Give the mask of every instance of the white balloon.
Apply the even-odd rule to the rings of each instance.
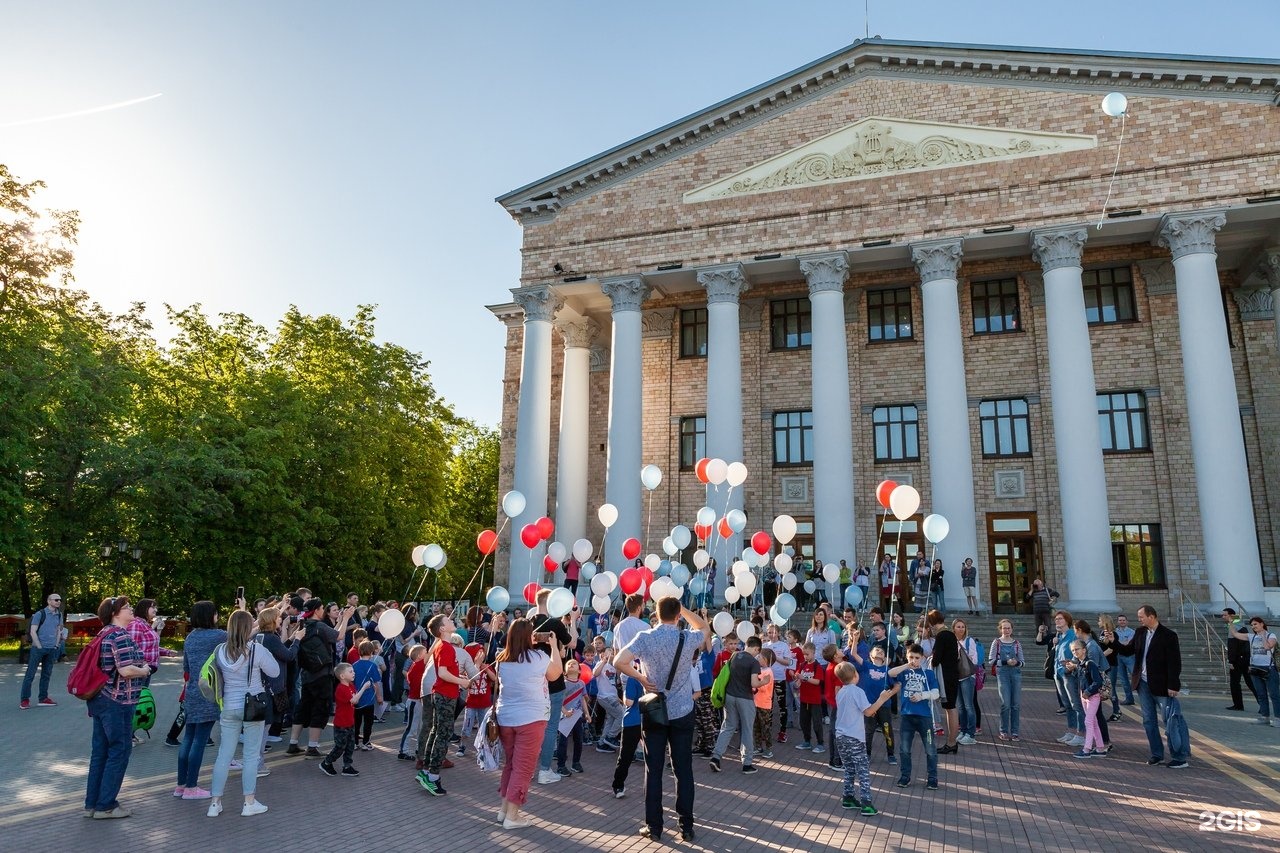
[[[1124,94],[1117,92],[1113,92],[1106,95],[1103,100],[1101,107],[1103,112],[1108,116],[1113,118],[1121,116],[1127,112],[1127,99]]]
[[[568,555],[568,550],[564,544],[559,542],[552,542],[547,549],[547,556],[551,557],[556,563],[564,563]]]
[[[680,550],[678,548],[670,536],[667,536],[662,543],[662,549],[665,554],[669,556],[675,555]]]
[[[774,558],[774,567],[780,572],[785,574],[791,572],[793,565],[793,558],[789,555],[785,553],[781,553]]]
[[[486,595],[486,602],[490,609],[495,612],[505,610],[508,606],[510,602],[510,596],[508,592],[504,587],[497,586],[490,589]]]
[[[444,552],[440,545],[433,543],[425,547],[422,555],[423,563],[428,569],[437,569],[442,566],[445,558]]]
[[[740,560],[748,566],[753,565],[757,556],[756,552],[749,546],[744,549],[740,556]]]
[[[682,525],[678,525],[672,529],[670,537],[678,549],[682,551],[690,545],[692,538],[692,534],[688,527]]]
[[[593,580],[597,573],[597,567],[595,563],[589,561],[582,564],[580,571],[580,580],[587,582]]]
[[[740,533],[745,528],[747,520],[745,513],[741,510],[735,508],[728,511],[725,518],[728,523],[731,530],[735,533]]]
[[[822,574],[825,581],[829,583],[835,583],[839,577],[839,566],[832,563],[828,563],[824,565]]]
[[[414,566],[422,567],[423,563],[422,555],[426,547],[425,545],[417,545],[412,549],[411,556],[411,560]]]
[[[442,570],[447,563],[447,555],[442,552],[440,559],[437,565],[434,567],[436,571]]]
[[[717,612],[712,620],[712,626],[718,636],[724,637],[734,630],[734,620],[731,614],[724,611]]]
[[[803,587],[806,593],[813,594],[816,589],[816,583],[811,580],[806,580],[803,585]]]
[[[661,483],[663,476],[661,469],[657,465],[650,464],[643,467],[640,474],[641,482],[647,490],[651,491],[657,488]]]
[[[591,604],[594,611],[599,614],[604,614],[608,612],[611,606],[611,599],[606,595],[595,594],[592,598]]]
[[[778,613],[785,619],[789,619],[795,611],[797,607],[797,602],[792,594],[784,592],[778,595],[774,606]]]
[[[672,567],[670,576],[675,584],[682,587],[690,583],[690,573],[688,568],[682,564],[677,563]]]
[[[713,458],[709,462],[706,468],[706,474],[709,482],[714,485],[719,485],[725,482],[727,475],[727,464],[723,459]]]
[[[896,519],[902,521],[909,519],[916,511],[920,504],[920,493],[911,485],[904,484],[896,487],[890,494],[890,507]]]
[[[708,565],[711,558],[709,552],[703,549],[697,549],[693,556],[693,561],[695,568],[699,570],[703,569]]]
[[[797,578],[795,574],[791,572],[786,572],[782,577],[781,582],[784,589],[789,590],[793,589],[797,583]]]
[[[756,578],[749,570],[736,575],[734,585],[741,596],[746,597],[750,596],[756,587]]]
[[[937,514],[930,514],[923,519],[922,527],[922,531],[926,539],[931,543],[936,544],[946,538],[949,533],[949,523],[947,519],[941,515]]]
[[[764,568],[769,562],[769,557],[768,553],[762,554],[757,554],[753,553],[754,561],[757,568]]]
[[[775,538],[779,543],[784,545],[790,542],[796,534],[797,530],[797,524],[793,517],[786,515],[780,515],[773,521],[772,530]]]
[[[618,587],[618,577],[616,573],[611,571],[606,571],[600,574],[607,578],[608,588],[605,594],[610,594]]]
[[[546,602],[547,614],[553,618],[560,618],[569,613],[575,604],[573,593],[566,588],[561,587],[552,591]]]
[[[644,559],[644,565],[651,571],[655,571],[661,563],[661,558],[656,554],[650,553]]]
[[[572,550],[573,555],[580,563],[584,563],[589,560],[593,552],[593,545],[588,539],[582,538],[577,540],[573,543]]]
[[[651,595],[654,600],[666,597],[678,597],[676,590],[676,584],[668,577],[658,577],[654,582],[651,588]]]
[[[387,609],[380,615],[377,623],[379,632],[385,638],[389,638],[398,636],[405,626],[405,618],[403,613],[396,609]]]
[[[613,504],[605,503],[599,507],[597,513],[598,519],[605,528],[611,528],[616,522],[619,514],[617,509]]]
[[[607,572],[594,575],[590,582],[591,592],[597,596],[607,596],[612,590],[611,584]]]
[[[748,567],[745,561],[741,560],[736,560],[731,566],[731,576],[736,578],[740,573],[749,571]]]
[[[777,610],[776,604],[769,608],[769,618],[772,623],[773,624],[780,628],[786,625],[788,617],[782,616],[778,610]]]
[[[740,640],[744,643],[753,636],[755,635],[755,628],[753,624],[748,621],[744,621],[737,624],[735,630]]]
[[[710,526],[715,522],[716,516],[715,511],[709,507],[705,506],[696,511],[696,521],[699,526]]]
[[[729,585],[724,592],[724,596],[726,604],[734,604],[739,600],[740,594],[734,585]]]
[[[505,494],[502,499],[501,504],[504,514],[513,519],[520,515],[524,510],[526,506],[526,499],[522,492],[512,490]]]
[[[736,487],[741,485],[747,478],[748,474],[748,470],[743,462],[734,462],[727,465],[726,475],[726,479],[731,487]]]

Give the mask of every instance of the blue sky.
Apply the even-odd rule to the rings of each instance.
[[[291,303],[308,312],[350,316],[360,302],[379,305],[379,336],[425,354],[437,389],[463,415],[495,425],[499,416],[503,330],[482,305],[506,300],[519,275],[520,230],[492,198],[849,44],[864,34],[863,2],[665,2],[638,4],[552,0],[536,3],[150,2],[7,3],[4,10],[5,46],[0,59],[0,159],[22,178],[46,180],[50,206],[80,208],[84,219],[78,263],[78,284],[113,310],[144,300],[164,337],[162,304],[203,304],[208,312],[242,311],[271,326]],[[1280,54],[1274,0],[1232,0],[1216,6],[1182,0],[1040,4],[995,0],[974,4],[924,0],[909,4],[871,3],[870,32],[885,38],[1262,57]],[[159,92],[161,98],[110,112],[12,127],[8,123],[120,102]]]

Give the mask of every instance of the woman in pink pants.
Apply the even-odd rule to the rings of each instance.
[[[1096,663],[1088,658],[1086,644],[1077,638],[1070,647],[1076,663],[1076,671],[1080,689],[1085,721],[1085,740],[1080,750],[1072,756],[1077,759],[1100,758],[1107,756],[1106,749],[1104,745],[1098,721],[1098,714],[1102,699],[1100,691],[1103,685],[1103,677]]]
[[[562,672],[561,656],[554,633],[549,633],[549,639],[538,638],[550,644],[550,655],[534,648],[532,621],[521,618],[511,624],[504,649],[497,655],[496,664],[500,689],[495,712],[505,759],[499,790],[503,802],[496,815],[506,829],[516,829],[528,826],[530,821],[520,818],[520,810],[526,803],[550,714],[548,682],[558,679]]]

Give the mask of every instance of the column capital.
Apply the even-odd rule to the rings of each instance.
[[[810,297],[820,292],[842,292],[847,278],[849,266],[846,251],[834,252],[804,256],[799,259],[800,268],[808,283]]]
[[[1272,291],[1280,290],[1280,246],[1274,246],[1266,249],[1260,261],[1258,270]]]
[[[1087,230],[1082,227],[1069,227],[1071,228],[1034,231],[1031,236],[1032,250],[1033,257],[1042,265],[1042,271],[1046,273],[1053,270],[1066,267],[1081,267],[1083,250],[1087,237]]]
[[[963,252],[961,239],[947,239],[911,244],[912,259],[920,275],[922,284],[941,279],[956,279]]]
[[[1225,215],[1218,211],[1204,211],[1187,214],[1176,215],[1172,214],[1166,215],[1162,218],[1158,233],[1157,243],[1170,249],[1173,259],[1177,260],[1186,255],[1200,253],[1216,255],[1214,234],[1226,224]]]
[[[613,313],[629,311],[639,311],[644,300],[648,298],[650,289],[643,277],[636,275],[605,278],[601,283],[601,290],[611,300]]]
[[[557,319],[554,324],[563,339],[565,349],[576,348],[589,348],[599,335],[599,326],[591,319],[583,317],[575,320],[563,320]]]
[[[1241,316],[1241,321],[1260,320],[1273,320],[1275,316],[1273,292],[1265,288],[1243,289],[1237,289],[1231,291]]]
[[[513,300],[524,312],[524,322],[543,321],[550,322],[557,311],[563,306],[563,300],[550,285],[543,284],[511,289]]]
[[[706,290],[709,304],[724,303],[737,303],[740,295],[751,287],[741,263],[731,263],[702,268],[697,271],[697,282]]]

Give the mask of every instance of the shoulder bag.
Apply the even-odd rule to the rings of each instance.
[[[668,726],[669,719],[665,693],[671,689],[673,683],[675,672],[681,661],[681,655],[685,639],[685,632],[681,629],[679,641],[664,690],[660,692],[649,692],[641,696],[638,701],[645,723],[656,726]]]
[[[247,674],[249,685],[244,698],[243,711],[243,722],[247,723],[265,721],[268,716],[268,710],[272,704],[270,695],[265,691],[261,689],[261,679],[259,679],[259,689],[257,693],[252,692],[252,682],[254,678],[254,654],[257,646],[257,642],[251,642]]]

